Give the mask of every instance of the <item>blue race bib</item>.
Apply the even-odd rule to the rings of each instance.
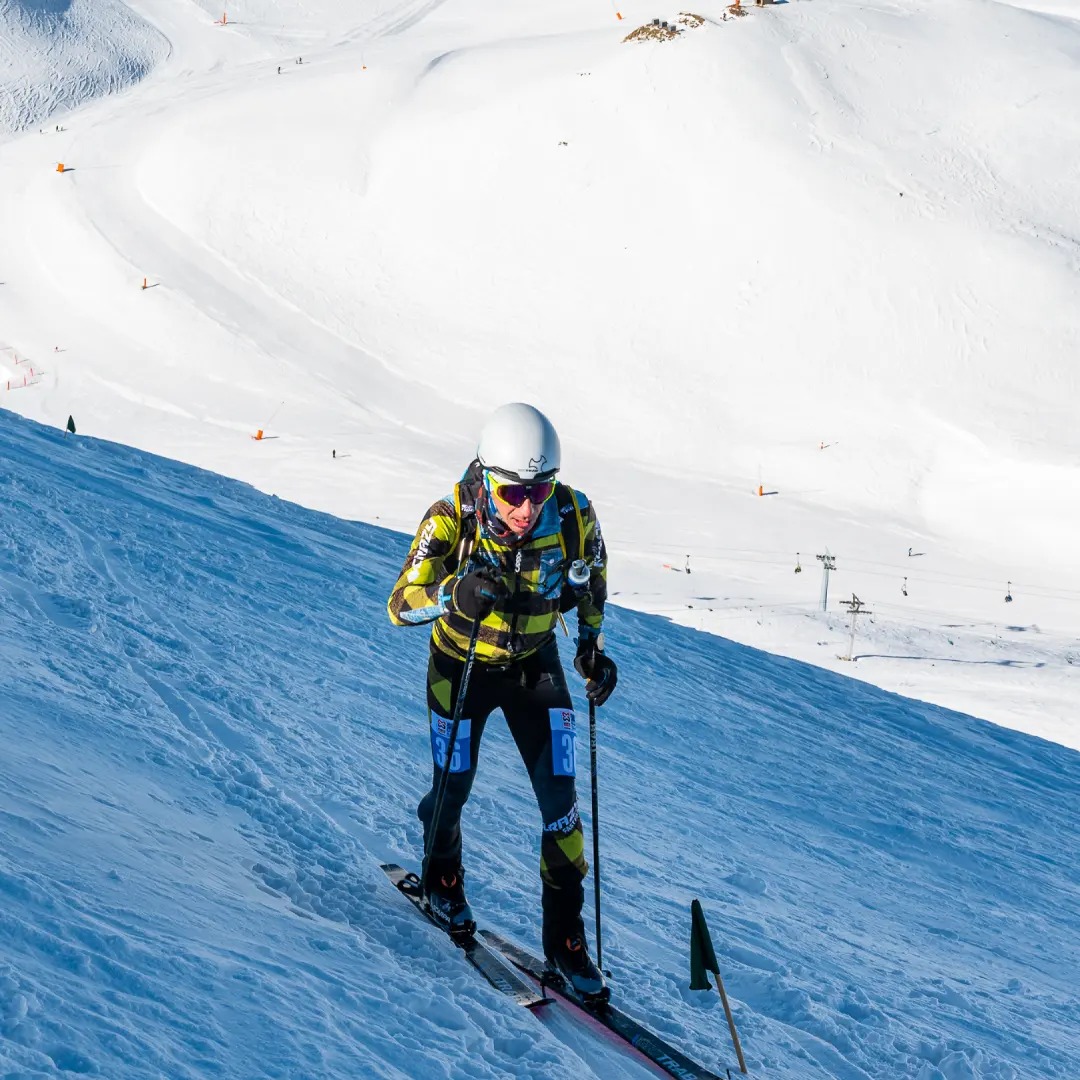
[[[576,777],[576,755],[575,751],[576,725],[575,713],[572,709],[552,708],[549,712],[552,748],[553,775]]]
[[[450,757],[450,773],[467,773],[471,768],[471,720],[462,717],[459,723],[457,736]],[[449,743],[449,737],[452,726],[451,720],[432,714],[431,719],[431,740],[433,761],[438,769],[445,768]]]

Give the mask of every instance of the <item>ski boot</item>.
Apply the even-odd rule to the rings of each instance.
[[[465,936],[470,937],[475,933],[476,924],[465,894],[463,882],[464,872],[460,866],[453,866],[432,864],[427,873],[424,888],[424,903],[433,920],[453,937]]]
[[[609,1000],[610,992],[603,975],[589,955],[582,930],[572,930],[569,935],[545,949],[547,968],[559,977],[589,1006],[600,1006]]]

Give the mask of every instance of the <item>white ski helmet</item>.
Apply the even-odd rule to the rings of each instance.
[[[484,467],[509,479],[527,483],[552,478],[561,466],[561,451],[559,438],[552,424],[537,408],[524,403],[516,402],[503,405],[494,411],[482,430],[477,449],[477,458]]]

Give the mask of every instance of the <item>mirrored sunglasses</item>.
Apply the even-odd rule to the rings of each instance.
[[[554,480],[540,481],[528,484],[504,482],[492,475],[490,478],[492,491],[496,498],[513,507],[520,507],[527,499],[534,506],[538,506],[546,502],[554,492],[555,486]]]

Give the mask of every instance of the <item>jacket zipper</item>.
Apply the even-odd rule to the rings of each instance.
[[[513,607],[513,613],[510,628],[509,647],[508,651],[513,655],[520,651],[517,640],[516,628],[518,620],[518,609],[517,600],[520,584],[522,557],[522,548],[518,548],[515,559],[514,568],[514,584],[511,596],[511,603]]]

